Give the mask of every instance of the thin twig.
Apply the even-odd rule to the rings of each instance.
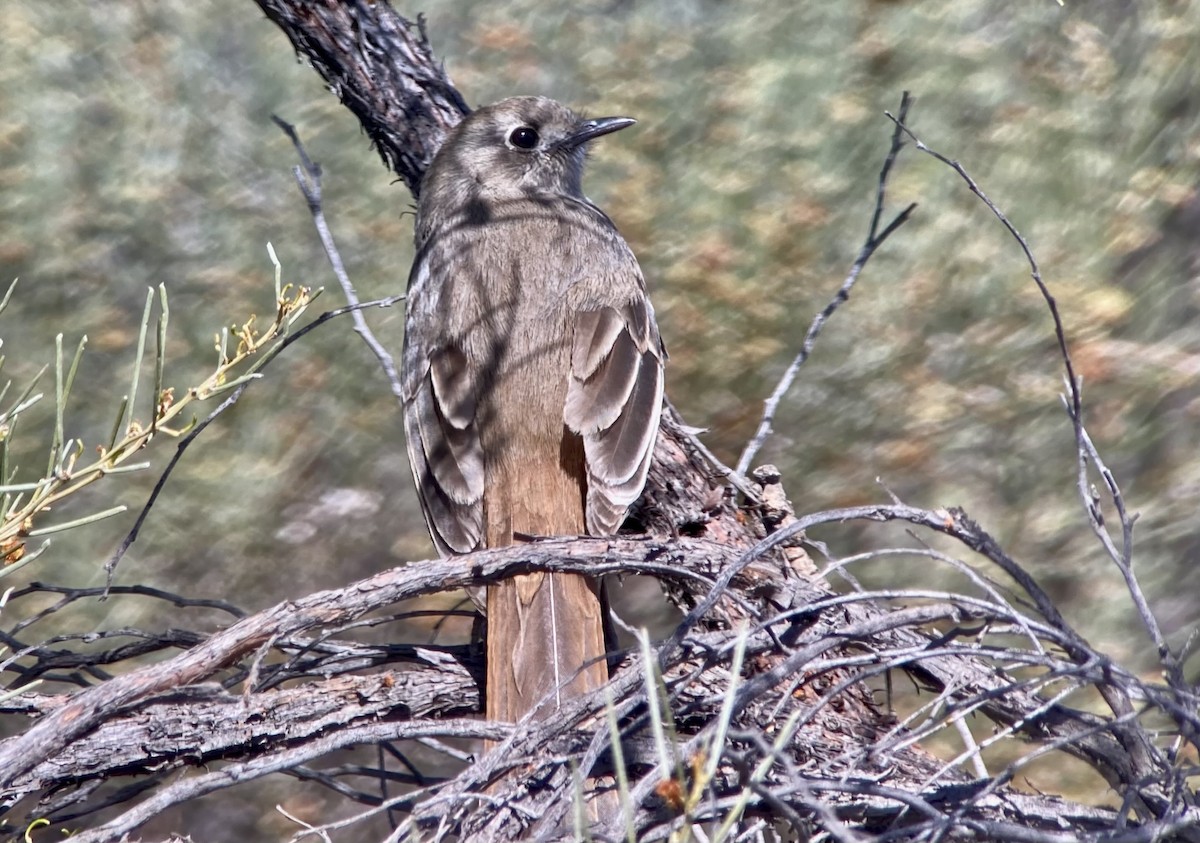
[[[174,454],[156,482],[133,527],[106,562],[106,596],[112,585],[116,567],[135,542],[144,523],[171,474],[188,448],[215,419],[235,404],[253,381],[246,381],[235,388],[225,400],[181,439]],[[356,313],[363,309],[374,307],[389,307],[404,299],[402,295],[361,303],[357,302],[347,306],[326,312],[282,340],[277,348],[281,352],[311,331],[331,320],[347,313]],[[264,362],[259,372],[275,360],[275,355]]]
[[[323,211],[322,202],[321,167],[309,157],[294,127],[277,116],[272,114],[272,119],[290,139],[302,163],[292,169],[298,185],[307,202],[315,226],[325,252],[348,303],[352,306],[359,305],[359,299],[342,261]],[[392,357],[374,335],[360,311],[356,309],[352,313],[355,329],[377,359],[386,376],[393,394],[398,401],[403,401],[403,386]]]
[[[745,475],[751,463],[772,432],[774,419],[780,402],[790,389],[802,365],[806,362],[825,323],[841,305],[847,301],[851,291],[870,258],[889,236],[909,219],[917,205],[912,203],[894,217],[881,232],[879,227],[886,197],[886,185],[897,156],[903,146],[901,130],[897,127],[894,131],[889,151],[881,168],[877,183],[875,204],[867,237],[853,265],[836,294],[823,310],[814,317],[803,340],[800,350],[780,379],[771,395],[765,402],[763,415],[756,432],[743,451],[735,469],[738,474]],[[912,101],[906,90],[902,96],[900,114],[905,117]]]
[[[927,146],[904,123],[905,115],[902,111],[899,118],[887,113],[898,129],[912,140],[916,148],[951,168],[999,221],[1021,249],[1029,266],[1032,279],[1044,300],[1052,319],[1059,352],[1065,371],[1068,393],[1066,400],[1068,413],[1076,440],[1079,466],[1078,487],[1090,525],[1119,570],[1145,628],[1152,639],[1169,682],[1182,700],[1190,690],[1179,663],[1165,638],[1133,571],[1132,544],[1133,518],[1127,513],[1119,487],[1088,435],[1084,424],[1081,383],[1070,354],[1065,328],[1056,300],[1043,279],[1038,263],[1026,239],[959,162]],[[1119,514],[1122,532],[1122,547],[1119,551],[1113,544],[1088,491],[1086,467],[1089,461],[1100,471]],[[1157,752],[1137,722],[1133,727],[1119,731],[1132,756],[1147,773],[1158,765],[1150,758]],[[1119,718],[1125,718],[1132,710],[1128,698],[1107,684],[1101,684],[1098,689]],[[1059,619],[1058,624],[1065,629],[1067,624]],[[1180,723],[1180,728],[1187,729],[1187,723]],[[1188,737],[1195,742],[1195,732]]]

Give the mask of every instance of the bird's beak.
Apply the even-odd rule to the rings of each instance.
[[[573,133],[558,143],[561,147],[576,148],[593,139],[634,125],[638,121],[628,117],[605,117],[586,120],[577,124]]]

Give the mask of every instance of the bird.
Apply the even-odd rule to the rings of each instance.
[[[660,424],[666,354],[638,261],[610,218],[584,195],[581,182],[589,144],[637,122],[627,117],[586,118],[550,98],[524,96],[477,108],[450,131],[421,180],[415,224],[415,255],[407,287],[402,377],[406,445],[424,517],[435,547],[443,557],[553,536],[614,536],[645,485]],[[609,678],[606,660],[607,598],[597,579],[573,573],[534,571],[487,584],[485,717],[496,722],[549,717],[568,700],[601,686]]]

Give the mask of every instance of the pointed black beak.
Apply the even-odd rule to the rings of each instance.
[[[628,117],[606,117],[585,120],[576,125],[575,130],[568,136],[559,142],[559,146],[570,148],[576,148],[596,138],[634,125],[638,121]]]

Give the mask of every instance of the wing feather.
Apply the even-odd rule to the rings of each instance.
[[[481,544],[484,473],[482,450],[475,424],[475,388],[465,355],[458,348],[441,346],[438,337],[428,336],[428,319],[414,318],[414,309],[427,313],[438,308],[439,290],[429,283],[428,259],[417,262],[410,281],[404,352],[404,421],[407,449],[424,517],[439,555],[470,552]]]
[[[598,310],[579,312],[576,327],[576,338],[573,345],[572,366],[573,373],[582,380],[590,378],[608,355],[618,335],[627,329],[625,321],[614,308],[606,307]]]
[[[587,375],[577,379],[582,388],[569,389],[563,419],[572,430],[585,435],[601,434],[617,423],[639,379],[641,356],[633,339],[611,309],[606,309],[614,317],[603,321],[616,325],[619,330],[608,334],[602,356],[593,364],[591,358],[599,334],[593,334],[591,341],[577,333],[577,347],[591,345],[586,355],[572,355],[585,357]],[[578,370],[573,366],[572,386],[576,381],[574,372]]]
[[[588,476],[587,519],[588,532],[597,536],[616,533],[630,505],[640,496],[647,476],[658,431],[663,392],[663,365],[661,344],[648,300],[640,290],[637,298],[623,305],[582,312],[577,317],[572,355],[572,369],[563,418],[569,428],[583,437]]]

